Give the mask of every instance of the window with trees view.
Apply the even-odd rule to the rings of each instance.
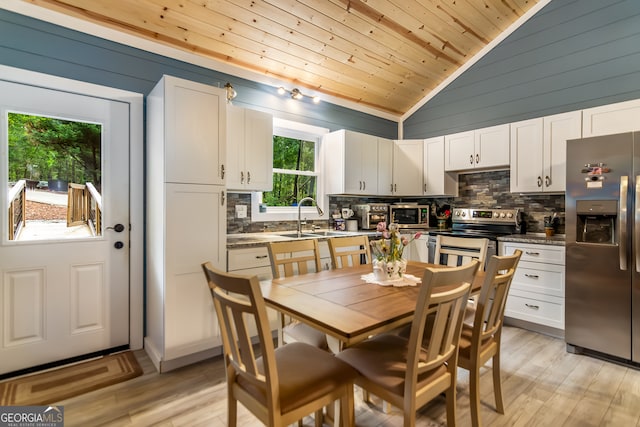
[[[9,181],[16,181],[22,179],[27,179],[40,181],[57,180],[80,183],[91,182],[99,191],[101,182],[101,151],[102,125],[96,124],[63,120],[46,117],[14,113],[8,113],[9,148],[8,153]]]
[[[316,142],[289,137],[274,135],[273,140],[273,191],[263,192],[262,203],[270,207],[287,206],[296,206],[297,201],[305,197],[312,197],[317,200]]]

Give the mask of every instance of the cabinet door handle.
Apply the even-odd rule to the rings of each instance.
[[[362,181],[359,181],[359,190],[362,190]]]
[[[263,259],[268,257],[268,255],[258,255],[254,257],[257,259]]]
[[[470,157],[470,163],[472,166],[473,162],[473,154],[471,154]]]
[[[224,206],[225,202],[225,194],[223,190],[221,193],[221,206]]]
[[[362,190],[366,190],[366,181],[363,181],[363,185]]]
[[[525,303],[525,306],[532,309],[537,310],[539,310],[540,307],[538,305],[534,305]]]
[[[539,277],[538,275],[530,274],[525,274],[525,277],[536,279],[540,278]]]
[[[537,185],[538,187],[542,187],[542,179],[539,175],[537,178]]]
[[[397,192],[397,184],[394,184],[394,192]]]
[[[476,154],[476,164],[479,164],[479,154]]]
[[[393,193],[393,184],[390,184],[390,192]]]
[[[427,185],[425,182],[424,186],[424,190],[423,190],[426,194],[427,190]]]
[[[225,168],[223,163],[220,168],[221,170],[221,179],[224,179],[225,175]]]
[[[240,172],[241,178],[241,184],[244,184],[244,172],[242,171]]]
[[[550,186],[551,182],[551,180],[549,176],[545,176],[545,186],[548,187]]]
[[[247,171],[247,184],[249,184],[251,179],[250,177],[250,173],[251,172]]]
[[[525,254],[533,256],[538,256],[541,254],[538,252],[534,252],[526,251]]]

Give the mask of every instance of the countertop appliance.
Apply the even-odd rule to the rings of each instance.
[[[357,204],[350,206],[359,222],[360,229],[367,230],[376,229],[378,222],[387,222],[389,211],[389,205],[382,203],[371,203],[367,204]]]
[[[429,228],[429,221],[430,205],[422,205],[407,203],[405,204],[393,204],[389,206],[389,212],[390,222],[398,224],[398,228],[415,229],[424,229]]]
[[[566,240],[565,337],[568,352],[611,356],[618,361],[631,364],[640,362],[640,132],[567,140],[566,207]]]
[[[428,254],[430,263],[434,263],[434,257],[437,235],[445,235],[468,238],[489,238],[487,254],[487,261],[493,255],[497,255],[497,238],[505,235],[525,233],[524,224],[521,220],[521,212],[518,208],[510,209],[486,209],[464,208],[452,208],[452,225],[451,229],[445,230],[430,230],[428,241]]]

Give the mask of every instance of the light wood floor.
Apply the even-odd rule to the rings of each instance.
[[[503,332],[503,356],[502,377],[506,412],[504,416],[495,412],[490,368],[483,370],[481,384],[482,404],[482,418],[484,426],[640,426],[640,371],[586,356],[566,353],[564,340],[506,326]],[[163,374],[157,374],[143,350],[136,353],[144,369],[144,375],[133,380],[60,402],[64,406],[65,426],[200,426],[222,427],[226,425],[226,396],[224,384],[224,370],[220,357]],[[359,390],[356,396],[356,422],[358,426],[402,426],[402,414],[395,408],[388,414],[383,413],[379,406],[363,404]],[[417,426],[446,426],[444,400],[437,399],[418,411]],[[457,412],[458,426],[470,426],[468,386],[467,372],[459,369]],[[261,426],[259,422],[240,405],[239,426]],[[305,418],[305,425],[313,425],[312,418]]]

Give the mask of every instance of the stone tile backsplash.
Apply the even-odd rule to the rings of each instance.
[[[459,196],[454,198],[397,198],[341,196],[330,196],[329,201],[330,205],[327,211],[329,213],[354,204],[375,202],[390,203],[401,201],[408,201],[429,204],[435,203],[439,206],[448,205],[455,207],[484,208],[520,208],[523,212],[527,231],[537,233],[544,232],[543,220],[545,216],[549,216],[556,212],[561,219],[557,230],[557,234],[564,234],[564,222],[565,200],[564,194],[523,194],[510,192],[510,171],[477,172],[459,175]],[[296,226],[295,221],[264,222],[251,222],[251,195],[244,193],[228,193],[227,212],[227,233],[258,232],[264,231],[265,227],[270,231],[293,230]],[[235,218],[235,204],[243,204],[248,206],[247,218],[239,219]],[[307,227],[314,225],[326,228],[334,225],[329,221],[307,221]]]

